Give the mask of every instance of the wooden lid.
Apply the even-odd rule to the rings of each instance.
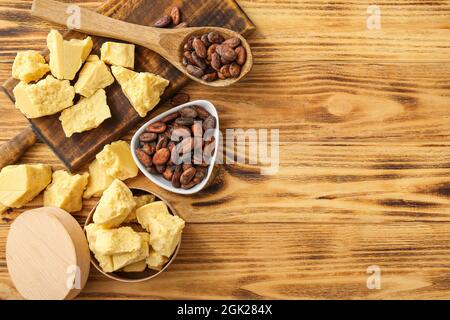
[[[24,298],[35,300],[54,300],[71,299],[78,295],[86,283],[88,277],[90,256],[87,240],[81,227],[75,219],[66,211],[56,208],[45,207],[25,212],[18,217],[12,224],[7,238],[6,253],[8,272],[16,288]]]

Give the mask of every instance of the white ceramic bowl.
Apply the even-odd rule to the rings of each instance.
[[[211,176],[217,157],[219,142],[219,135],[220,129],[218,112],[215,107],[211,102],[204,100],[199,100],[190,102],[171,109],[154,118],[142,126],[134,135],[131,142],[131,150],[133,158],[142,173],[155,184],[171,192],[179,194],[189,195],[194,194],[202,190],[207,184]],[[136,150],[139,146],[139,138],[141,134],[145,132],[146,127],[158,121],[164,117],[185,107],[193,106],[197,105],[202,107],[215,117],[217,123],[214,135],[215,139],[215,150],[214,154],[211,158],[207,176],[201,183],[192,188],[187,190],[180,188],[176,188],[172,186],[171,182],[166,180],[161,174],[151,174],[139,161],[136,154]]]

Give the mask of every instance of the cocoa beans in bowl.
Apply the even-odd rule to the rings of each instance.
[[[131,151],[134,159],[140,170],[147,178],[160,187],[172,192],[185,195],[194,194],[205,188],[212,173],[216,161],[219,144],[219,117],[216,109],[211,102],[204,100],[197,100],[176,107],[156,117],[145,124],[134,134],[131,144]]]
[[[206,82],[212,82],[217,80],[236,79],[240,77],[243,66],[246,64],[248,55],[247,51],[239,37],[233,37],[226,39],[227,37],[215,31],[199,35],[189,37],[183,48],[184,51],[182,59],[182,64],[186,67],[186,71],[192,76],[201,79]]]

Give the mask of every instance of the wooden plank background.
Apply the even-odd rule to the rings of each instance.
[[[276,176],[260,176],[258,166],[224,165],[211,188],[196,196],[184,197],[164,193],[188,220],[183,246],[176,262],[166,273],[153,281],[140,284],[115,283],[93,271],[81,299],[113,298],[290,299],[342,299],[351,298],[450,299],[450,241],[450,0],[433,1],[387,0],[381,2],[382,30],[366,30],[367,7],[377,2],[371,0],[330,2],[325,0],[294,1],[258,0],[238,0],[239,4],[257,26],[257,31],[250,39],[255,55],[255,69],[243,82],[232,88],[214,89],[191,84],[184,89],[194,98],[211,99],[219,109],[223,128],[255,128],[280,129],[280,170]],[[8,79],[15,52],[22,49],[42,49],[50,25],[29,16],[30,1],[0,0],[0,82]],[[8,226],[21,209],[3,214],[0,226],[0,299],[19,298],[8,277],[4,252]],[[0,95],[0,141],[7,141],[26,125],[26,121],[14,108],[4,95]],[[21,162],[50,162],[55,170],[64,167],[45,145],[38,144],[25,155]],[[369,290],[366,285],[367,267],[378,265],[382,271],[381,290]],[[76,217],[82,222],[94,203],[90,200]],[[89,8],[96,8],[101,2],[77,1]],[[41,205],[43,200],[39,197],[25,209]]]

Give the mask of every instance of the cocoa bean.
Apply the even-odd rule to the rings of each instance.
[[[205,45],[201,39],[197,38],[195,38],[192,45],[194,49],[196,54],[201,58],[206,58],[206,55],[207,53]]]
[[[208,36],[209,35],[205,34],[201,36],[201,40],[207,49],[211,44],[209,40],[208,37]]]
[[[156,174],[158,173],[155,166],[150,166],[152,167],[148,167],[146,168],[148,172],[150,172],[152,174]]]
[[[221,48],[219,51],[219,46],[216,50],[217,54],[218,52],[221,58],[221,62],[224,64],[228,64],[236,60],[237,55],[236,54],[235,50],[228,46],[226,46],[222,44],[220,47]]]
[[[202,167],[198,167],[196,171],[196,173],[195,178],[199,180],[200,181],[202,181],[207,175],[207,170],[208,172],[207,168]]]
[[[206,82],[211,82],[216,80],[217,78],[217,72],[213,72],[215,73],[211,73],[205,74],[202,78],[202,80]]]
[[[182,188],[186,190],[192,189],[194,187],[198,184],[196,181],[192,180],[190,183],[186,184],[182,184],[181,187]]]
[[[183,57],[182,62],[183,65],[186,66],[189,64],[189,63],[186,57]]]
[[[181,125],[186,126],[190,126],[194,123],[194,119],[193,118],[189,118],[181,117],[175,120],[175,123]]]
[[[178,29],[190,27],[189,26],[187,22],[182,22],[174,27],[176,28],[174,29]]]
[[[172,98],[170,102],[172,106],[176,107],[176,106],[184,104],[190,101],[190,97],[188,94],[184,93],[180,93],[172,97]]]
[[[166,180],[171,181],[173,176],[173,172],[168,166],[164,172],[163,171],[163,176]]]
[[[237,37],[233,37],[223,42],[222,45],[226,45],[234,49],[239,46],[241,45],[241,40]]]
[[[197,171],[197,172],[201,172],[206,176],[208,172],[208,168],[204,167],[196,167]]]
[[[211,66],[214,70],[219,71],[220,71],[222,65],[221,63],[221,59],[218,53],[213,53],[211,57]]]
[[[187,129],[190,133],[190,128],[187,126],[180,124],[176,122],[173,123],[174,129],[177,128],[182,128]]]
[[[193,60],[195,65],[199,67],[200,69],[205,70],[207,67],[205,60],[199,57],[196,52],[194,52],[191,54],[192,60]]]
[[[151,156],[147,154],[147,153],[140,149],[136,149],[136,155],[139,160],[145,167],[149,167],[152,166],[152,160]]]
[[[184,54],[184,58],[187,60],[188,64],[193,64],[191,65],[195,64],[195,63],[192,57],[192,52],[188,51],[185,51]]]
[[[157,136],[158,137],[156,133],[147,132],[142,134],[141,134],[139,138],[140,141],[146,143],[151,142],[157,140]]]
[[[180,116],[186,118],[195,118],[197,117],[197,113],[195,109],[190,107],[186,107],[182,109],[179,112]]]
[[[195,183],[196,185],[201,183],[203,179],[201,179],[196,176],[195,176],[193,180],[192,179],[192,183]]]
[[[173,112],[175,113],[172,113],[164,117],[160,120],[160,122],[167,123],[169,123],[173,121],[181,115],[177,112]]]
[[[172,19],[171,16],[167,15],[166,15],[162,17],[155,22],[154,27],[160,28],[164,28],[168,26],[172,23]]]
[[[171,152],[170,154],[170,150],[166,148],[161,148],[163,149],[158,150],[153,157],[153,163],[157,166],[163,165],[167,163],[170,158]]]
[[[223,80],[227,79],[221,72],[217,72],[218,76],[219,79]]]
[[[247,54],[245,48],[241,46],[240,46],[235,49],[235,51],[237,56],[236,58],[236,62],[241,66],[243,66],[245,63],[247,59]]]
[[[221,43],[225,40],[224,39],[218,32],[213,31],[208,34],[208,40],[212,43],[220,44]]]
[[[182,165],[183,171],[183,172],[187,170],[188,169],[193,167],[192,164],[184,164]]]
[[[206,74],[215,73],[216,72],[213,68],[209,66],[204,72]]]
[[[172,20],[172,22],[176,25],[180,24],[181,20],[181,16],[180,11],[178,7],[173,7],[170,12],[170,16]]]
[[[156,146],[156,151],[157,151],[163,148],[166,148],[170,140],[166,135],[164,135],[160,137],[158,142]]]
[[[195,109],[199,118],[201,118],[203,120],[207,119],[210,115],[211,114],[202,107],[200,106],[194,106]]]
[[[236,63],[232,63],[230,67],[230,73],[231,77],[236,78],[238,78],[241,72],[241,67]]]
[[[165,165],[161,165],[159,166],[155,166],[157,172],[161,174],[166,170],[166,166]]]
[[[207,53],[207,59],[211,61],[212,59],[212,54],[216,53],[216,49],[218,45],[219,44],[213,44],[208,48]]]
[[[182,185],[186,185],[190,183],[194,177],[196,173],[196,169],[193,167],[191,167],[184,171],[180,177],[180,182]]]
[[[220,71],[226,78],[230,78],[231,76],[230,69],[230,65],[228,64],[223,66],[222,66],[220,70]]]
[[[156,151],[155,147],[150,144],[147,143],[142,146],[142,151],[143,151],[149,155],[153,155]]]
[[[209,116],[203,123],[203,130],[206,131],[210,129],[215,129],[216,127],[216,121],[215,117],[211,116]]]
[[[196,66],[189,64],[187,67],[187,72],[191,75],[197,78],[201,78],[204,74],[203,70],[200,68]]]
[[[193,40],[196,38],[193,36],[191,36],[188,40],[187,44],[188,46],[188,50],[192,51],[193,50],[192,43],[193,45]]]
[[[171,182],[172,182],[173,187],[178,188],[180,188],[181,187],[180,178],[183,172],[182,170],[182,166],[181,165],[177,165],[175,169],[173,174]]]
[[[159,121],[149,125],[146,129],[147,132],[154,133],[163,133],[166,129],[167,127],[165,123]]]
[[[170,141],[174,127],[173,125],[168,125],[166,131],[165,130],[164,134]]]

